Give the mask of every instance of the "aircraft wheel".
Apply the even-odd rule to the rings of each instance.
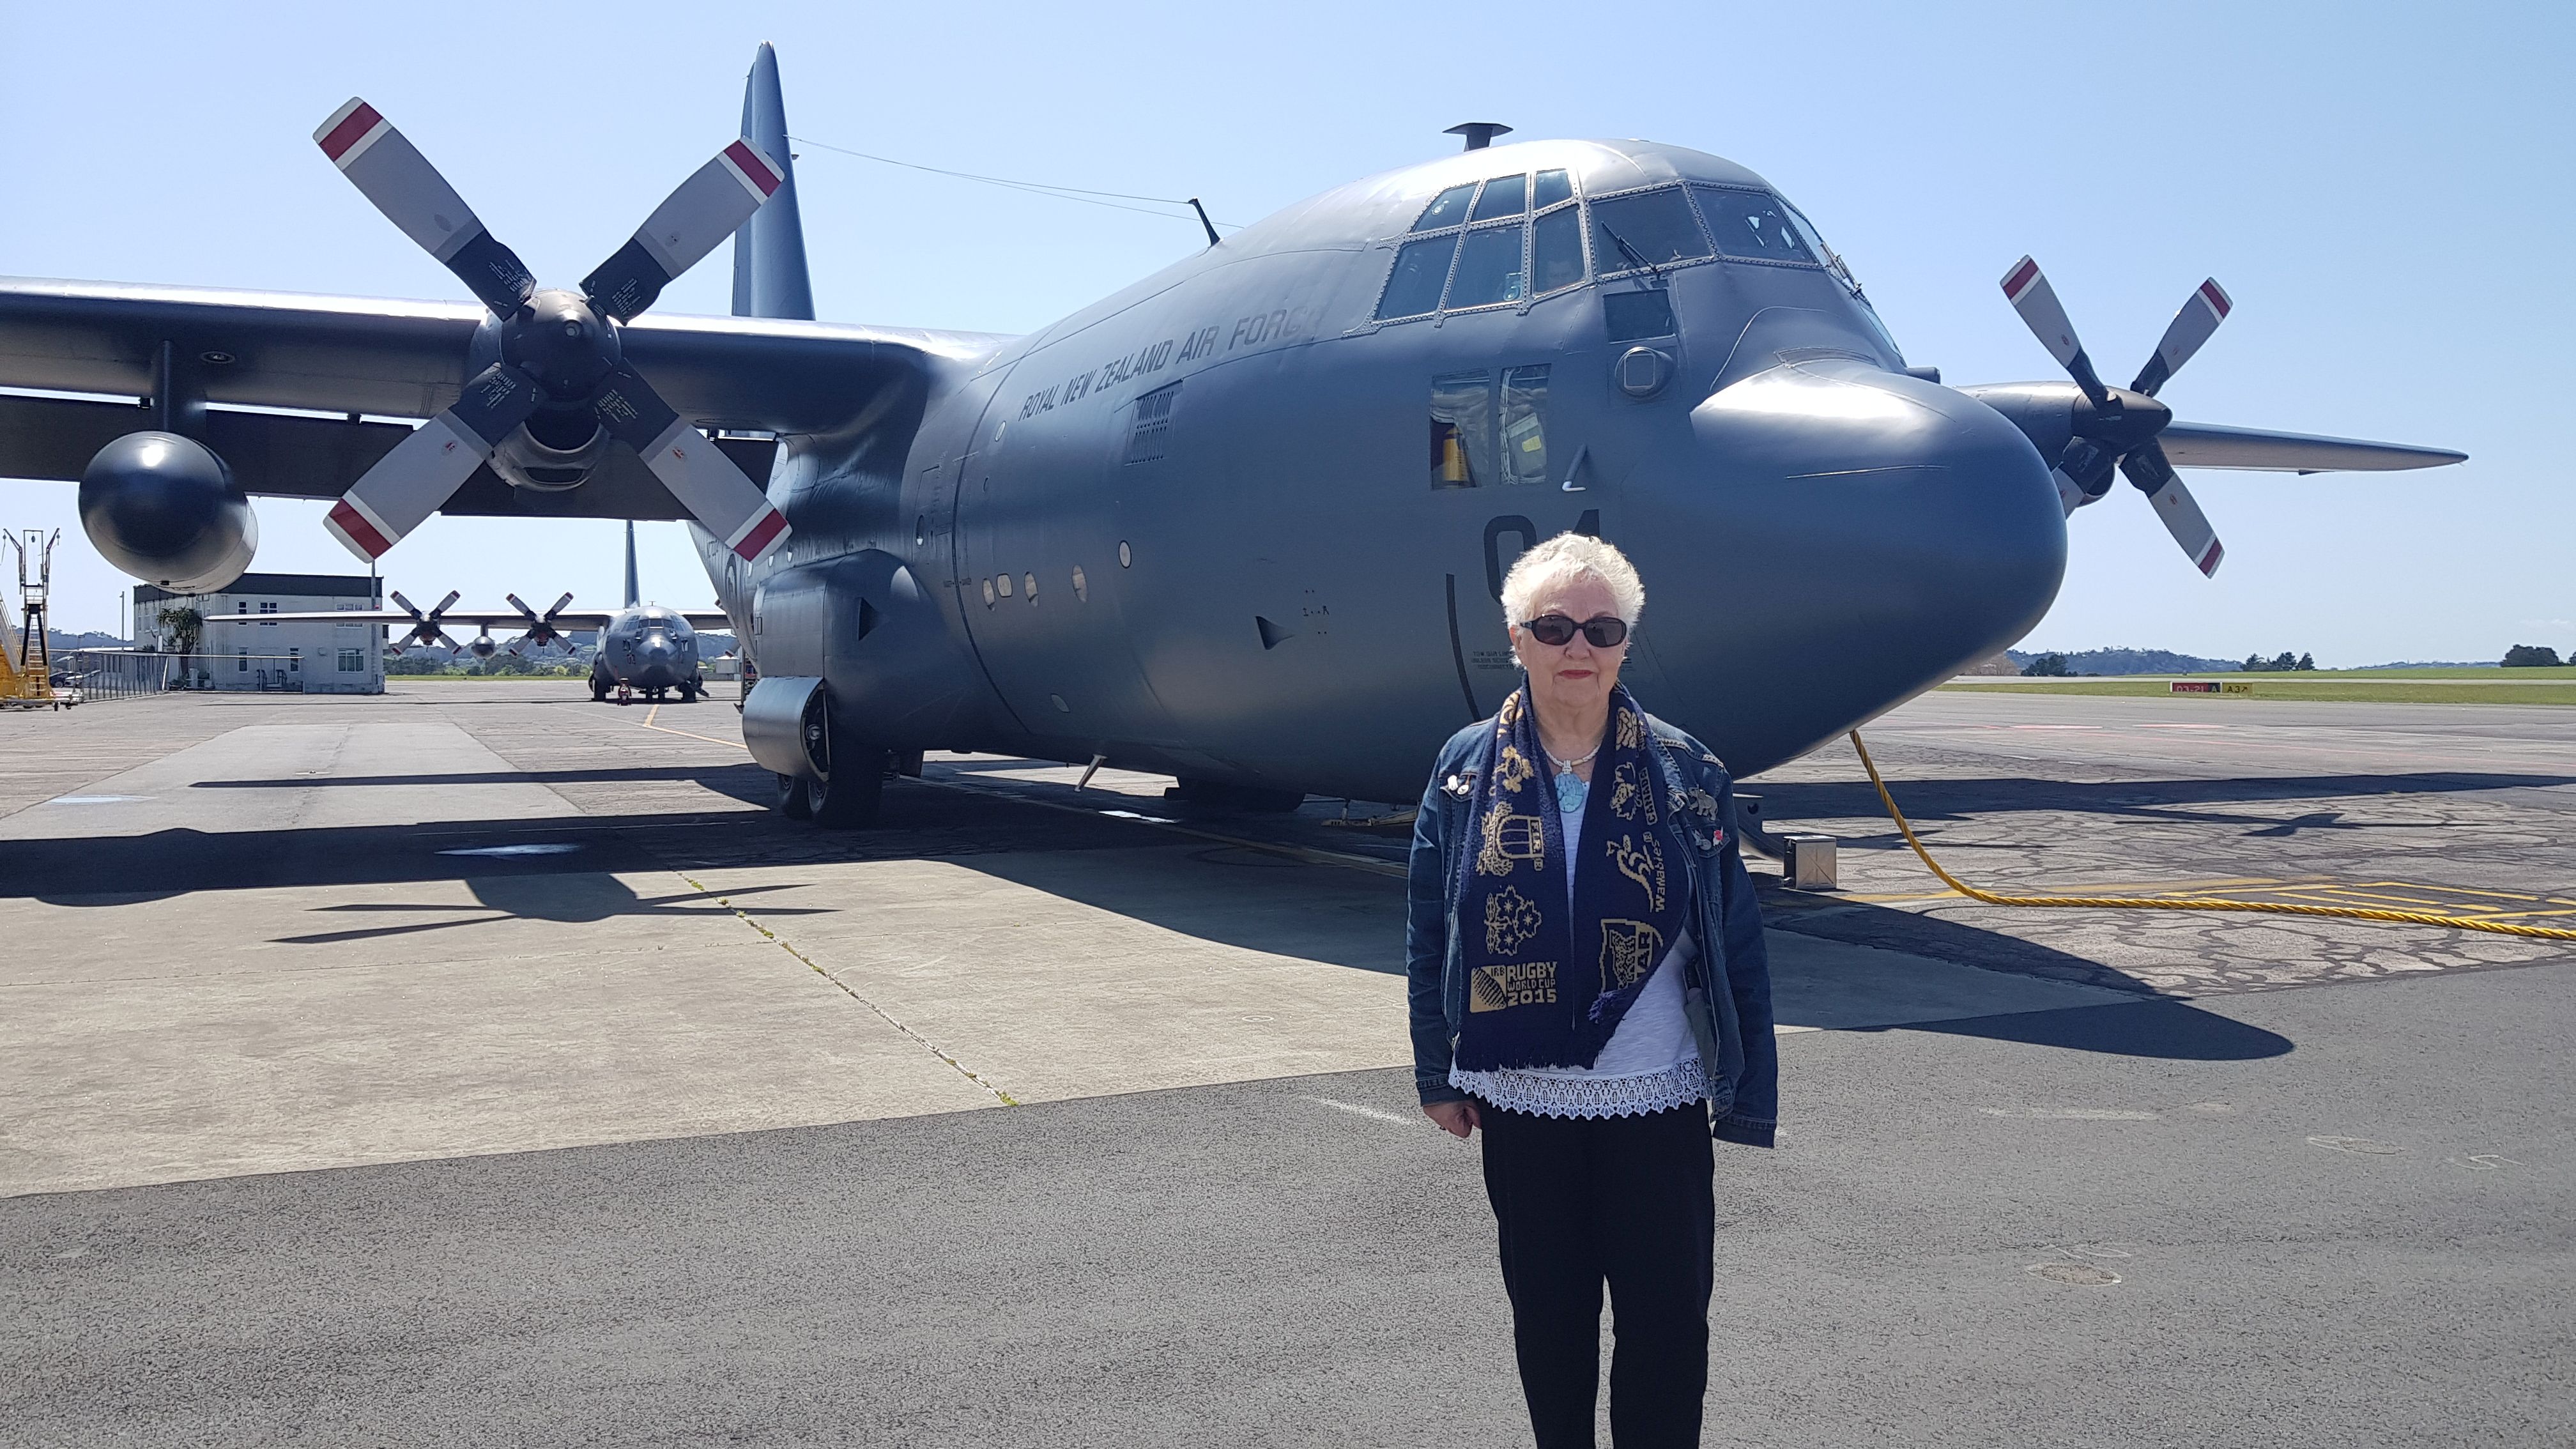
[[[836,752],[834,775],[828,780],[805,780],[806,800],[811,819],[821,827],[837,829],[862,827],[874,823],[881,805],[886,761],[884,750],[845,747]]]
[[[591,695],[594,702],[605,702],[609,693],[609,685],[602,677],[595,675],[590,679]]]
[[[697,685],[685,684],[678,687],[679,702],[686,704],[693,704],[699,699],[701,691]]]
[[[806,820],[812,818],[808,800],[805,781],[799,777],[788,775],[774,775],[777,787],[772,806],[780,814],[791,820]]]

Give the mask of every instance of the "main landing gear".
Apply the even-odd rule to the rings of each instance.
[[[830,706],[826,695],[806,717],[803,750],[817,770],[813,776],[774,775],[777,792],[772,806],[785,817],[835,829],[862,827],[875,822],[881,805],[884,783],[893,761],[890,751],[856,738]]]

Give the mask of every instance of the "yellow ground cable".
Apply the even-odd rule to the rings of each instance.
[[[2439,926],[2539,939],[2576,941],[2576,930],[2532,926],[2467,917],[2380,909],[2180,897],[2065,896],[2007,896],[1979,890],[1956,879],[1933,859],[1898,808],[1856,729],[1849,736],[1887,812],[1906,841],[1930,871],[1948,887],[1971,900],[1998,906],[2253,912],[2269,914],[2352,919]]]

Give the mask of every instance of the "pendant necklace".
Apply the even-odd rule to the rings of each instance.
[[[1576,815],[1581,812],[1588,797],[1588,782],[1572,773],[1598,756],[1599,748],[1597,744],[1593,751],[1573,760],[1560,759],[1551,752],[1545,752],[1555,770],[1553,782],[1560,813],[1564,815]]]

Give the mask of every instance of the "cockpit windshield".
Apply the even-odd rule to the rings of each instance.
[[[1598,271],[1603,274],[1645,269],[1710,256],[1710,246],[1675,185],[1600,200],[1591,204],[1595,235],[1593,251]]]
[[[1788,208],[1777,197],[1761,192],[1705,187],[1691,188],[1721,253],[1729,257],[1814,264],[1821,260],[1791,221]]]

